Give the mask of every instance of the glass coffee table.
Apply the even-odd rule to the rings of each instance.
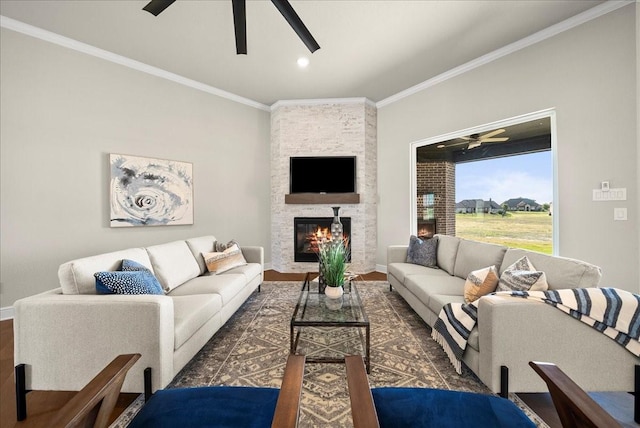
[[[318,292],[317,282],[311,281],[317,274],[307,273],[301,290],[299,299],[293,313],[290,324],[290,352],[294,354],[299,352],[299,348],[301,333],[309,334],[309,340],[317,342],[336,340],[341,346],[345,344],[345,349],[331,349],[329,345],[321,349],[316,349],[306,354],[306,363],[344,363],[344,355],[356,353],[363,354],[367,372],[370,373],[370,325],[356,286],[354,282],[345,283],[345,291],[341,299],[329,299],[322,293]],[[345,333],[353,333],[358,336],[357,347],[346,346],[353,342],[348,338],[341,340]],[[311,333],[303,331],[307,328],[314,331],[315,337],[311,338]],[[336,329],[348,329],[353,331],[348,332],[336,331]],[[324,350],[329,350],[329,355],[322,355]]]

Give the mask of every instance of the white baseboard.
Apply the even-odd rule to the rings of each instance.
[[[15,318],[14,317],[14,309],[11,305],[11,307],[6,307],[0,308],[0,321],[6,320]]]
[[[376,272],[387,273],[387,266],[385,265],[376,264]]]

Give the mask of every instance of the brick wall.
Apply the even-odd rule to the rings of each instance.
[[[417,206],[416,206],[418,222],[422,219],[423,207],[423,195],[429,193],[434,193],[434,210],[436,226],[435,233],[450,235],[455,235],[455,163],[444,161],[435,161],[431,162],[417,163],[416,173],[417,175]]]

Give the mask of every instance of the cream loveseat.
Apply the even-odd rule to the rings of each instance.
[[[213,252],[216,240],[212,235],[142,248],[133,248],[75,260],[62,264],[59,269],[60,288],[19,300],[15,303],[14,336],[15,364],[26,364],[26,389],[31,390],[79,390],[117,354],[140,353],[141,357],[125,379],[123,392],[141,392],[145,389],[143,370],[150,366],[153,391],[165,387],[261,284],[263,280],[263,247],[241,247],[242,252],[247,264],[219,274],[209,274],[201,253]],[[132,260],[150,269],[165,290],[170,289],[165,295],[97,295],[94,272],[118,270],[124,258]]]
[[[590,391],[634,391],[634,367],[640,360],[613,340],[593,328],[549,305],[519,298],[488,295],[478,299],[478,322],[471,333],[462,360],[493,392],[547,392],[547,386],[528,365],[529,361],[543,361],[555,363],[583,388]],[[545,272],[549,289],[597,287],[601,278],[601,268],[581,261],[437,234],[438,240],[436,256],[438,269],[406,263],[408,245],[388,246],[387,260],[388,282],[424,320],[432,328],[441,308],[449,302],[464,302],[463,292],[465,281],[470,272],[495,265],[500,274],[525,254],[537,270]]]

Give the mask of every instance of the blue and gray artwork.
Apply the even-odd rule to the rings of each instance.
[[[124,155],[110,154],[111,176],[111,227],[149,226],[154,225],[176,225],[193,224],[193,198],[192,167],[191,163],[180,162]]]

